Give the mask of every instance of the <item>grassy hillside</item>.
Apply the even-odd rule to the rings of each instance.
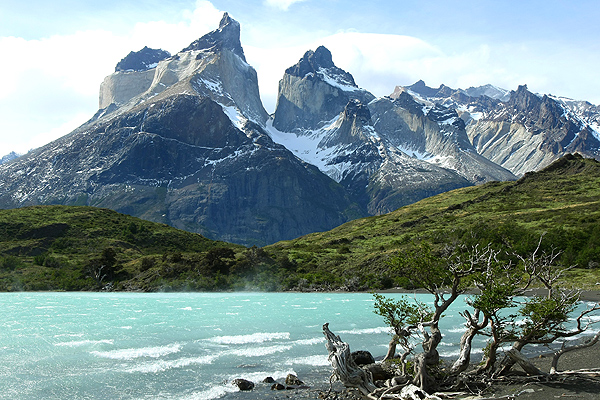
[[[561,250],[560,263],[579,266],[566,278],[580,287],[595,288],[600,279],[600,162],[568,155],[542,171],[528,174],[517,182],[497,182],[452,191],[420,201],[385,215],[352,221],[328,232],[316,233],[262,248],[249,248],[209,240],[201,236],[106,210],[86,207],[44,206],[0,211],[0,290],[196,290],[314,290],[331,289],[362,290],[406,286],[408,279],[390,273],[389,258],[427,242],[435,251],[454,244],[492,244],[513,253],[525,254],[533,250],[544,233],[543,248]]]
[[[215,285],[209,258],[219,259],[219,255],[234,257],[244,247],[209,240],[201,236],[128,216],[110,210],[87,207],[51,206],[36,206],[19,209],[0,210],[0,290],[95,290],[113,288],[119,290],[163,290],[171,288],[210,289]]]
[[[535,248],[541,234],[545,233],[543,247],[549,251],[552,247],[563,252],[560,261],[565,265],[577,264],[578,268],[567,277],[570,281],[592,289],[600,280],[600,163],[594,160],[568,155],[542,171],[528,174],[516,182],[494,182],[479,186],[460,189],[428,198],[385,215],[352,221],[328,232],[312,234],[291,241],[281,242],[265,248],[275,258],[287,258],[295,271],[295,282],[289,282],[291,286],[319,287],[326,283],[333,287],[345,286],[356,289],[381,288],[407,285],[405,277],[391,275],[387,263],[390,257],[426,241],[436,249],[458,243],[486,245],[490,243],[516,253],[526,254]]]

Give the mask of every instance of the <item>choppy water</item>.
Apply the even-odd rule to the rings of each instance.
[[[367,350],[377,357],[385,354],[390,336],[381,318],[373,313],[373,297],[368,294],[229,293],[207,294],[195,293],[145,294],[115,293],[1,293],[0,298],[0,399],[176,399],[253,398],[251,393],[244,397],[229,383],[237,377],[259,382],[269,375],[281,382],[289,372],[295,374],[311,386],[328,382],[330,372],[322,329],[322,324],[329,321],[331,330],[351,345],[352,350]],[[462,324],[458,311],[465,308],[460,300],[447,312],[443,322],[446,334],[440,350],[446,356],[457,354]]]

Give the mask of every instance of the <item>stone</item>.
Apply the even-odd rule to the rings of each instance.
[[[249,391],[253,389],[254,389],[255,385],[253,382],[243,379],[239,378],[234,380],[233,380],[232,384],[236,386],[242,391]]]
[[[303,383],[298,377],[293,374],[288,374],[285,381],[286,385],[291,386],[300,386],[304,385],[304,381]]]
[[[370,352],[364,350],[360,350],[351,353],[351,357],[355,363],[359,366],[371,364],[374,364],[375,362],[374,358]]]

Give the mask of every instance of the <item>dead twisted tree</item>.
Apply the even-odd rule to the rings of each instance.
[[[370,399],[437,399],[439,393],[431,395],[435,390],[469,386],[473,384],[511,380],[505,375],[517,364],[534,379],[552,380],[574,372],[557,372],[558,360],[562,354],[590,346],[600,341],[600,333],[582,344],[566,346],[566,340],[582,333],[594,322],[587,316],[600,309],[600,304],[596,304],[578,314],[574,328],[567,329],[565,324],[570,317],[579,299],[579,292],[558,289],[558,282],[566,269],[554,265],[560,253],[541,251],[541,238],[536,249],[527,257],[518,256],[518,266],[505,259],[499,260],[500,251],[487,247],[456,247],[446,254],[434,254],[426,244],[411,253],[398,256],[393,262],[396,269],[418,286],[433,295],[432,307],[417,302],[412,304],[403,299],[393,301],[375,293],[375,310],[394,331],[385,360],[393,358],[398,344],[403,348],[400,359],[402,379],[388,379],[387,387],[377,388],[369,372],[360,368],[351,360],[349,346],[331,332],[326,323],[323,327],[334,375],[346,386],[357,388],[364,397]],[[452,366],[442,371],[443,379],[431,372],[438,368],[440,357],[437,349],[443,337],[439,324],[443,314],[468,286],[479,288],[480,293],[468,298],[467,303],[474,309],[461,312],[466,321],[466,330],[461,339],[459,356]],[[522,355],[521,351],[526,345],[555,343],[564,338],[563,347],[555,352],[549,374],[540,370]],[[483,334],[490,338],[483,363],[469,372],[473,337]],[[518,303],[515,298],[537,281],[548,291],[548,295],[531,297]],[[412,356],[413,370],[411,376],[407,376],[406,361],[414,349],[414,340],[410,341],[419,332],[421,336],[422,352]],[[497,359],[501,345],[510,342],[514,343],[498,366]],[[508,316],[505,310],[519,305],[517,314]],[[591,369],[577,373],[600,373]],[[520,324],[514,323],[519,314],[522,319]]]
[[[356,388],[364,398],[372,400],[386,399],[409,400],[442,400],[437,396],[427,394],[414,385],[410,384],[394,385],[389,387],[379,388],[374,384],[371,373],[357,366],[351,357],[350,348],[348,344],[342,341],[340,337],[336,335],[329,330],[329,323],[323,324],[323,330],[326,340],[326,347],[329,353],[328,359],[333,368],[333,376],[342,382],[347,388]]]

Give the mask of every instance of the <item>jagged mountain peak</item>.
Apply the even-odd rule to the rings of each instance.
[[[420,80],[412,85],[405,87],[409,90],[423,96],[428,97],[439,97],[444,94],[449,95],[451,94],[453,90],[443,84],[438,87],[440,88],[434,88],[427,86],[423,80]]]
[[[314,73],[318,72],[319,68],[332,68],[336,66],[334,65],[331,52],[324,46],[320,46],[314,51],[309,49],[298,62],[298,63],[288,68],[285,72],[295,76],[302,77],[310,73]]]
[[[144,71],[155,67],[161,61],[171,56],[171,54],[165,50],[148,48],[146,45],[144,48],[136,52],[132,51],[125,57],[118,62],[115,68],[115,72],[124,71]]]
[[[394,104],[412,112],[413,113],[419,115],[423,115],[423,105],[419,103],[409,94],[405,88],[396,85],[395,91],[389,96],[392,99]]]
[[[5,155],[0,157],[0,164],[6,163],[17,158],[21,156],[23,154],[19,154],[13,151],[11,151],[11,152]]]
[[[513,107],[519,111],[525,111],[533,107],[537,107],[542,101],[539,96],[529,91],[527,85],[519,85],[516,91],[511,91],[511,95],[509,100],[508,105]]]
[[[358,99],[366,104],[375,98],[371,93],[358,87],[351,74],[336,66],[333,62],[331,52],[323,46],[319,46],[315,51],[309,49],[297,63],[286,70],[284,76],[280,81],[276,109],[272,125],[281,131],[303,133],[307,130],[319,129],[342,113],[350,99]]]
[[[315,51],[311,50],[307,51],[299,61],[293,66],[288,68],[285,72],[286,74],[302,78],[309,75],[330,81],[331,83],[358,88],[352,75],[340,68],[336,67],[333,61],[331,52],[325,46],[319,46]]]
[[[230,17],[228,13],[225,12],[217,29],[205,35],[193,42],[187,47],[182,50],[182,52],[193,50],[207,50],[211,49],[220,50],[224,48],[228,49],[232,51],[245,61],[246,61],[240,38],[240,32],[241,30],[239,22]]]

